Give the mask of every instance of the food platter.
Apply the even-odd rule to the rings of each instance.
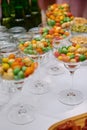
[[[85,121],[87,118],[87,113],[83,113],[83,114],[71,117],[63,120],[52,125],[47,129],[50,130],[59,130],[58,127],[58,126],[63,124],[69,121],[75,121],[73,122],[77,125],[75,126],[81,126],[81,128],[85,125]],[[64,128],[62,129],[64,130]],[[86,127],[87,127],[87,126],[86,125]]]

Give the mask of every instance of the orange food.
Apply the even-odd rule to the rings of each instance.
[[[24,48],[25,47],[29,46],[29,42],[25,42],[24,44]]]
[[[24,46],[20,46],[21,51],[24,51],[25,47]]]
[[[33,62],[32,65],[33,68],[34,66],[34,69],[37,69],[38,65],[38,62]]]
[[[22,60],[22,58],[18,57],[14,60],[17,62],[21,62]]]
[[[24,74],[25,76],[26,77],[27,77],[34,72],[34,67],[32,66],[29,67],[28,66]]]
[[[41,48],[38,48],[36,49],[39,54],[43,54],[43,52]]]
[[[10,54],[8,58],[11,59],[15,59],[15,54]]]
[[[18,62],[14,61],[16,62],[13,62],[11,66],[13,69],[17,67],[20,68],[21,68],[21,67]]]

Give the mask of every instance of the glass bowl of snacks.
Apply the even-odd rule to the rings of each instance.
[[[74,19],[70,27],[71,33],[73,35],[75,35],[80,34],[78,35],[82,34],[86,34],[87,32],[87,20],[85,18],[77,17],[75,18]]]
[[[12,53],[11,53],[7,56],[0,56],[0,76],[2,80],[3,85],[4,85],[10,89],[15,87],[18,88],[22,88],[23,84],[24,86],[24,81],[35,72],[36,66],[35,64],[37,63],[35,62],[30,58],[28,57],[24,57],[20,55],[16,55]]]

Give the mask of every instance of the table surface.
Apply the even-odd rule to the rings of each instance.
[[[73,84],[73,88],[75,88],[79,90],[83,93],[84,97],[84,101],[81,104],[73,106],[65,105],[59,102],[57,98],[57,96],[58,92],[66,88],[66,89],[70,87],[71,85],[71,78],[68,71],[63,65],[62,63],[58,63],[55,59],[50,57],[47,63],[41,65],[41,66],[35,74],[30,77],[29,80],[26,81],[23,87],[22,91],[19,91],[11,95],[11,98],[8,104],[1,108],[0,113],[0,130],[40,130],[48,130],[49,127],[53,124],[64,119],[80,114],[87,112],[87,86],[86,82],[87,78],[87,65],[81,65],[79,69],[75,72]],[[35,119],[34,121],[28,124],[24,125],[16,125],[12,123],[8,120],[8,113],[13,105],[18,103],[23,103],[31,105],[34,107],[34,111]],[[37,95],[32,93],[31,88],[33,80],[36,80],[38,77],[39,74],[42,79],[47,81],[49,85],[49,89],[48,93],[41,95]],[[55,75],[50,75],[48,72],[48,67],[52,64],[54,64],[62,66],[64,70],[64,73],[54,76]]]

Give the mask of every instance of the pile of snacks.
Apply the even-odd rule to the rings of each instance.
[[[74,20],[75,23],[78,24],[87,24],[87,19],[85,18],[79,17],[75,17]]]
[[[59,47],[55,52],[54,50],[54,56],[59,60],[65,62],[73,62],[73,63],[77,62],[81,62],[86,60],[87,58],[87,48],[86,47],[82,47],[78,44],[71,44],[73,45]]]
[[[87,44],[87,36],[83,35],[78,35],[76,36],[72,36],[74,37],[70,38],[70,42],[80,44]]]
[[[71,27],[71,31],[74,32],[78,32],[87,33],[87,25],[83,24],[73,24]]]
[[[45,27],[41,30],[40,31],[40,32],[43,38],[44,37],[48,39],[55,39],[53,38],[63,39],[69,36],[70,34],[67,30],[63,29],[60,27],[55,26],[49,29]]]
[[[12,80],[20,80],[25,78],[29,76],[34,72],[37,67],[38,64],[28,57],[17,57],[13,54],[11,54],[7,57],[3,57],[1,60],[0,67],[0,74],[3,79]]]
[[[41,54],[45,54],[43,53],[47,52],[52,49],[52,45],[50,41],[50,40],[43,38],[38,38],[40,37],[33,39],[31,41],[21,42],[19,45],[19,49],[25,54],[34,55]]]
[[[67,23],[65,26],[69,26],[71,21],[75,18],[74,17],[71,12],[70,9],[69,5],[65,3],[66,4],[54,4],[50,6],[49,7],[47,10],[46,14],[47,18],[47,22],[49,26],[55,26],[53,25],[59,26],[63,25],[64,28],[64,25],[62,24]]]

